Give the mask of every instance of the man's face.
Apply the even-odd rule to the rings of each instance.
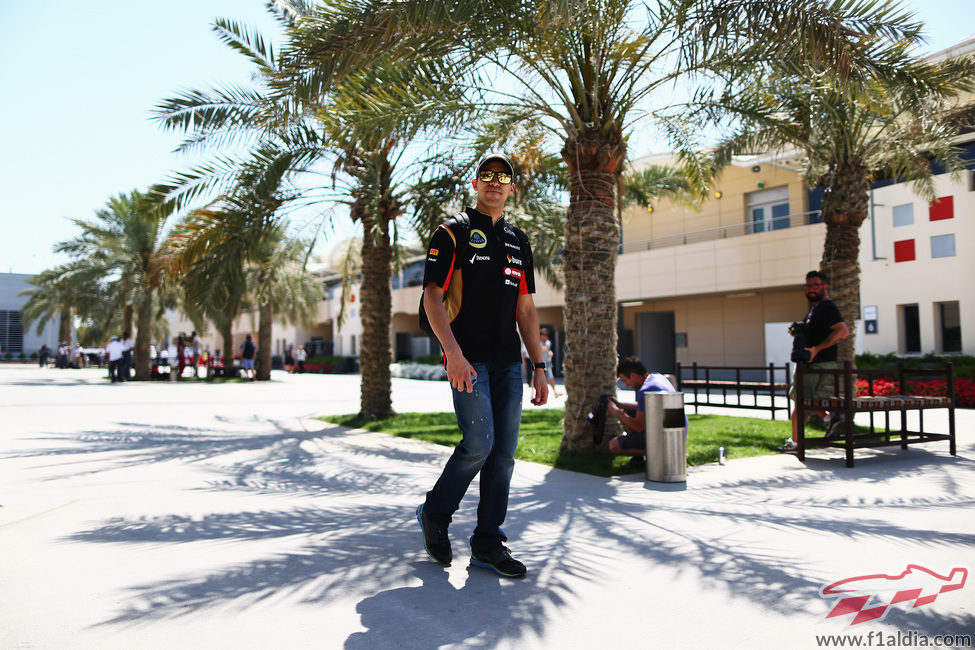
[[[814,277],[807,280],[804,287],[805,294],[810,303],[817,303],[823,300],[828,294],[828,285],[824,283],[819,279]]]
[[[496,173],[490,182],[484,182],[475,177],[473,185],[477,192],[478,200],[478,208],[481,212],[489,213],[493,210],[501,210],[513,190],[513,181],[506,184],[500,183]],[[508,167],[500,160],[490,160],[480,168],[479,172],[488,171],[509,173]]]
[[[642,387],[643,381],[643,377],[637,373],[632,372],[627,375],[619,375],[620,380],[628,387],[634,390],[638,390]]]

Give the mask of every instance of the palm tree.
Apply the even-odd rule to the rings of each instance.
[[[565,285],[566,364],[565,448],[592,449],[591,427],[586,416],[601,394],[612,392],[615,386],[617,304],[614,289],[619,230],[615,207],[617,187],[626,157],[627,134],[641,118],[653,117],[652,95],[682,77],[720,69],[731,82],[743,70],[775,60],[818,59],[846,76],[850,54],[859,51],[858,36],[872,31],[896,37],[915,28],[903,15],[878,4],[779,0],[668,0],[653,6],[631,0],[535,3],[442,2],[438,0],[410,0],[394,3],[365,0],[323,8],[302,26],[308,34],[327,24],[308,45],[321,55],[344,52],[343,65],[364,66],[378,55],[408,58],[418,53],[457,65],[454,71],[466,74],[457,86],[468,89],[465,104],[456,104],[460,114],[482,116],[490,111],[541,119],[561,140],[561,155],[568,169],[569,199],[562,256]],[[399,111],[413,103],[426,108],[430,94],[425,88],[390,88],[387,105],[376,107],[375,111]]]
[[[218,325],[223,337],[225,359],[233,356],[230,329],[241,309],[253,303],[259,309],[258,380],[270,380],[272,329],[275,311],[287,321],[292,318],[308,322],[320,296],[316,281],[304,270],[306,245],[284,238],[286,224],[279,215],[281,208],[297,196],[287,181],[296,161],[294,154],[266,144],[255,151],[250,159],[242,162],[232,190],[215,201],[217,207],[193,211],[176,227],[166,246],[166,267],[173,280],[184,286],[184,305],[194,323],[208,317]]]
[[[364,278],[360,313],[363,326],[360,365],[370,371],[363,374],[361,416],[372,419],[392,415],[389,367],[392,357],[389,338],[391,315],[390,283],[395,242],[395,220],[404,210],[402,193],[398,191],[394,171],[412,134],[437,118],[437,111],[419,120],[395,121],[390,125],[363,125],[357,117],[357,104],[383,88],[393,77],[406,86],[420,77],[439,73],[436,64],[422,65],[414,59],[404,63],[387,58],[341,76],[334,75],[336,55],[321,57],[304,41],[301,26],[312,10],[303,3],[279,3],[277,7],[288,30],[281,65],[258,36],[248,36],[240,26],[219,20],[216,28],[223,39],[257,63],[259,91],[223,87],[209,92],[189,91],[160,105],[158,113],[165,126],[194,131],[185,146],[191,147],[210,142],[220,144],[254,138],[292,153],[296,169],[304,169],[327,158],[333,159],[333,185],[346,185],[350,217],[363,226],[362,273]],[[209,183],[203,179],[229,173],[234,166],[223,161],[204,166],[177,179],[188,197],[198,195]],[[161,190],[172,196],[173,187]]]
[[[935,198],[930,161],[935,160],[956,174],[963,166],[953,142],[961,125],[948,119],[950,102],[961,92],[975,88],[975,57],[936,62],[922,61],[908,54],[909,40],[887,48],[891,63],[900,70],[894,77],[867,72],[857,83],[844,82],[819,66],[807,65],[755,80],[744,100],[724,107],[744,116],[739,131],[714,153],[719,167],[737,153],[797,149],[797,165],[811,186],[822,185],[825,189],[821,208],[827,231],[819,268],[831,279],[830,295],[842,313],[852,335],[839,344],[839,360],[853,360],[855,324],[860,312],[859,229],[868,215],[870,181],[880,177],[914,181],[915,191],[929,200]]]
[[[166,217],[160,206],[146,195],[135,191],[110,198],[105,208],[97,211],[94,220],[74,219],[73,223],[81,229],[80,235],[57,245],[56,250],[70,255],[76,259],[75,277],[84,283],[102,286],[109,299],[110,312],[123,313],[123,331],[136,334],[133,351],[136,379],[149,379],[151,374],[150,351],[154,295],[161,279],[160,254]]]
[[[46,321],[59,317],[58,342],[72,342],[72,318],[87,291],[84,285],[75,279],[74,271],[76,265],[70,263],[52,269],[48,269],[26,280],[37,288],[21,290],[19,296],[29,298],[20,310],[24,327],[28,328],[34,321],[38,322],[36,332],[40,334]]]

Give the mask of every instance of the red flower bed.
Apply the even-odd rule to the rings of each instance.
[[[911,395],[928,396],[947,396],[947,381],[942,379],[923,381],[906,381],[906,393]],[[975,408],[975,379],[955,379],[956,407]],[[883,377],[872,380],[874,396],[884,396],[898,394],[899,384],[890,378]],[[857,382],[857,396],[865,396],[870,394],[868,380],[860,378]]]

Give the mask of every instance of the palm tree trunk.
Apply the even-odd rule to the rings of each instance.
[[[234,349],[232,331],[233,316],[228,315],[223,318],[218,326],[223,345],[222,349],[224,366],[229,368],[233,365]]]
[[[830,280],[830,298],[834,301],[850,331],[850,335],[838,345],[838,361],[854,360],[856,321],[860,315],[860,268],[858,263],[860,243],[859,230],[868,213],[869,197],[869,182],[866,170],[860,163],[847,163],[842,165],[833,173],[823,199],[823,215],[826,226],[826,236],[820,268]]]
[[[152,303],[152,293],[148,291],[138,308],[138,321],[133,352],[136,380],[147,380],[151,378],[151,360],[150,356]]]
[[[58,336],[59,342],[72,343],[72,317],[73,311],[71,307],[63,307],[60,312],[60,319],[58,331]]]
[[[604,137],[594,129],[567,140],[562,155],[568,165],[570,180],[570,201],[566,219],[564,256],[566,353],[564,367],[567,397],[564,420],[563,449],[575,451],[593,450],[592,426],[587,417],[601,395],[615,393],[617,353],[617,307],[615,293],[615,270],[619,244],[620,231],[615,212],[615,189],[625,153],[625,144],[617,132]],[[607,437],[614,434],[615,423],[607,421]]]
[[[125,305],[123,316],[123,333],[128,333],[130,336],[134,329],[134,307],[131,303]]]
[[[273,311],[269,297],[259,306],[259,318],[257,362],[257,367],[256,378],[259,380],[270,380],[272,355],[272,341]]]
[[[394,414],[392,407],[390,365],[392,358],[390,339],[391,317],[391,296],[392,250],[389,233],[389,222],[380,217],[380,223],[376,225],[374,217],[361,214],[364,233],[362,249],[362,270],[363,280],[361,288],[360,317],[363,329],[360,352],[361,391],[360,400],[360,417],[370,420],[386,418]]]

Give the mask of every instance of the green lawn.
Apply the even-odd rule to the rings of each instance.
[[[712,415],[688,415],[689,427],[687,456],[689,466],[717,462],[719,447],[723,446],[729,459],[777,453],[776,449],[791,433],[790,422]],[[561,452],[559,448],[562,436],[561,419],[564,412],[560,409],[524,411],[522,418],[521,435],[516,458],[544,464],[554,467],[601,476],[616,476],[634,472],[625,466],[630,458],[614,456],[608,453],[584,454]],[[458,442],[460,436],[454,413],[407,413],[383,420],[365,422],[352,415],[321,417],[322,420],[339,425],[421,440],[452,447]]]

